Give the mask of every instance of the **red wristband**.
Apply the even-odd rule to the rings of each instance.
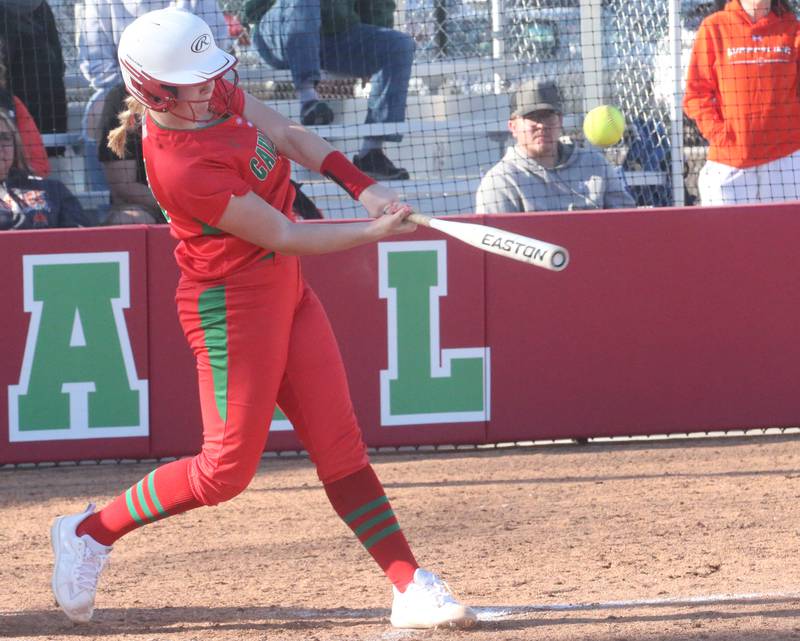
[[[335,182],[341,187],[356,201],[362,192],[368,187],[376,183],[376,181],[362,172],[339,151],[333,151],[326,156],[321,165],[320,169],[320,173]]]

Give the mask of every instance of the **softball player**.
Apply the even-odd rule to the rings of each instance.
[[[176,297],[180,322],[196,358],[204,433],[200,454],[160,466],[97,513],[92,504],[82,513],[56,518],[50,531],[56,561],[51,584],[57,601],[70,619],[84,623],[92,617],[97,583],[113,543],[136,527],[198,507],[228,501],[246,488],[258,468],[276,401],[291,420],[316,469],[335,512],[347,523],[393,584],[392,625],[405,628],[468,627],[477,621],[473,610],[457,602],[438,576],[419,568],[369,460],[354,413],[338,348],[320,301],[304,281],[297,255],[336,251],[415,229],[405,218],[412,210],[391,191],[358,171],[341,153],[222,78],[236,63],[236,59],[217,47],[207,23],[193,14],[170,8],[143,15],[125,29],[117,51],[132,110],[142,112],[143,148],[149,183],[179,242],[175,254],[181,273]],[[374,220],[343,225],[293,224],[289,158],[332,179],[363,204]],[[112,148],[124,145],[124,126],[113,134]],[[122,113],[120,122],[130,123],[130,113]]]

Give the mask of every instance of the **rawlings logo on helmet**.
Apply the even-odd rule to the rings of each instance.
[[[210,47],[211,43],[211,39],[210,35],[204,33],[196,38],[191,45],[191,51],[195,53],[201,53],[205,51]]]

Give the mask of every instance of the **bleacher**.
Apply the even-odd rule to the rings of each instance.
[[[386,143],[387,155],[398,165],[408,169],[412,179],[387,183],[423,211],[434,215],[466,213],[474,210],[474,196],[481,176],[501,158],[511,138],[507,128],[509,81],[533,74],[541,67],[515,50],[487,50],[481,43],[496,44],[496,32],[461,33],[450,23],[446,55],[431,55],[430,47],[421,41],[418,32],[427,30],[428,9],[402,2],[398,4],[398,24],[417,36],[418,48],[409,88],[407,115],[404,123],[364,125],[368,89],[357,80],[329,79],[337,89],[325,97],[337,116],[331,125],[311,128],[351,158],[358,150],[365,135],[400,133],[404,137],[401,143]],[[90,207],[101,207],[109,201],[101,170],[94,156],[93,121],[85,112],[94,92],[79,72],[74,48],[75,22],[81,3],[53,0],[63,31],[69,111],[68,134],[45,135],[45,145],[66,147],[65,156],[51,159],[55,176],[60,178]],[[291,119],[299,120],[299,108],[288,71],[277,71],[263,63],[252,47],[238,49],[240,82],[245,89]],[[328,218],[352,217],[363,213],[337,186],[300,167],[294,167],[293,175]],[[626,171],[625,178],[630,186],[667,184],[668,176],[665,171]],[[565,117],[564,133],[581,142],[582,95]],[[575,25],[560,25],[563,38],[558,50],[573,47]],[[606,150],[612,163],[619,165],[626,154],[624,144]],[[564,62],[555,58],[545,64],[561,72]],[[482,4],[473,2],[471,11],[486,11]],[[529,0],[532,6],[548,6],[541,0]],[[548,8],[542,16],[555,19]],[[513,31],[519,28],[506,18]],[[634,81],[638,72],[629,74]],[[629,67],[638,60],[628,60]]]
[[[351,158],[356,153],[365,135],[403,134],[403,142],[386,144],[387,152],[397,164],[410,170],[411,180],[386,183],[421,210],[432,215],[470,213],[474,208],[474,196],[482,175],[501,158],[510,138],[507,126],[508,93],[485,93],[481,95],[449,94],[446,79],[467,70],[491,75],[494,60],[477,59],[415,64],[410,85],[416,90],[409,95],[406,122],[363,125],[367,99],[367,87],[325,97],[335,112],[334,124],[310,128]],[[67,74],[69,105],[69,133],[44,135],[45,145],[66,147],[65,156],[52,159],[54,175],[64,181],[88,208],[101,208],[108,203],[109,195],[103,184],[102,172],[93,156],[92,132],[93,122],[86,114],[93,93],[77,71],[72,69]],[[251,59],[240,67],[240,85],[289,118],[299,120],[299,105],[292,93],[289,72],[276,70]],[[344,218],[363,215],[362,211],[334,184],[299,166],[294,166],[293,176],[328,218]],[[628,171],[625,178],[630,185],[663,184],[667,176],[662,172]],[[564,133],[580,140],[580,114],[567,114],[564,121]],[[612,161],[619,162],[625,151],[618,148],[609,151]],[[339,78],[334,84],[348,83]]]

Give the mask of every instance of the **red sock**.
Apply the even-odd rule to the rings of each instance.
[[[395,516],[383,488],[370,465],[357,472],[330,484],[325,484],[325,490],[332,505],[337,513],[353,531],[361,542],[397,589],[402,592],[412,580],[414,571],[419,567]]]
[[[189,484],[188,469],[192,459],[186,458],[163,465],[155,470],[115,499],[100,511],[87,517],[77,528],[77,535],[87,534],[101,544],[110,545],[127,533],[141,526],[169,516],[178,514],[202,505],[193,495]]]

